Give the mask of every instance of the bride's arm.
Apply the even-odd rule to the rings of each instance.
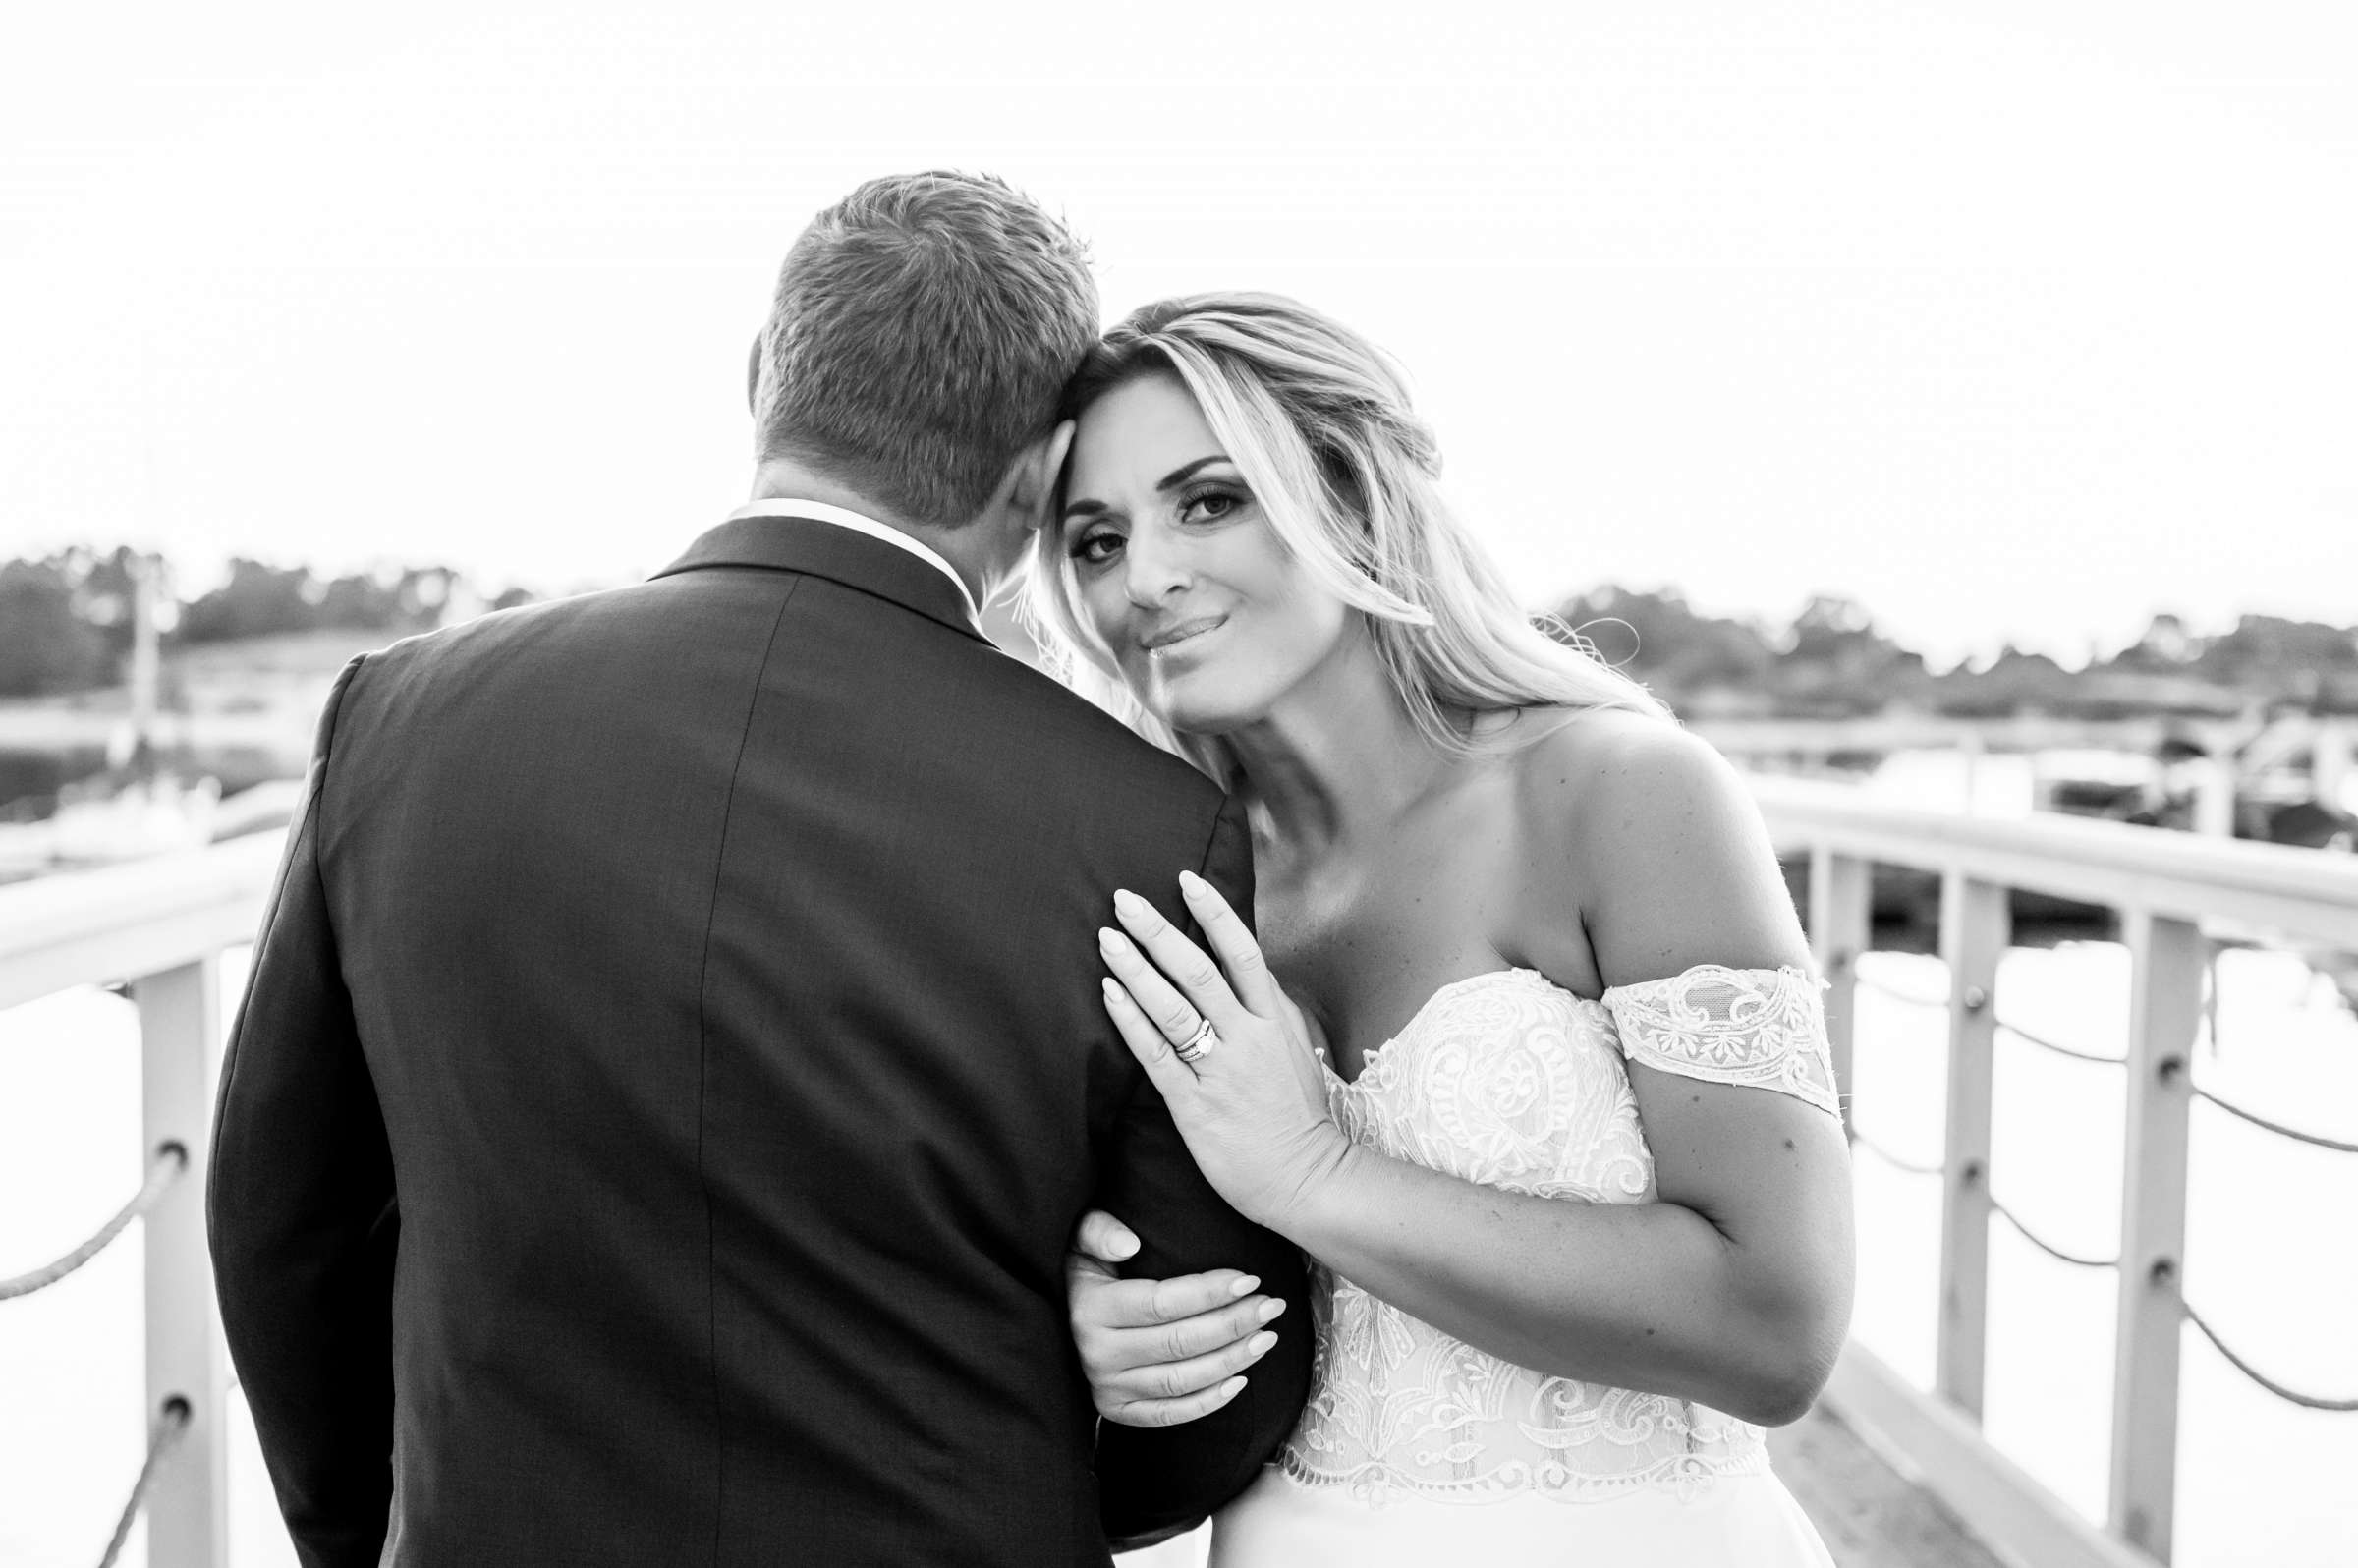
[[[1629,1074],[1656,1164],[1658,1204],[1612,1204],[1525,1197],[1456,1179],[1340,1141],[1272,1139],[1265,1105],[1280,1082],[1217,1084],[1206,1073],[1181,1125],[1213,1182],[1243,1207],[1365,1289],[1486,1352],[1552,1374],[1685,1397],[1768,1425],[1798,1418],[1827,1376],[1847,1329],[1852,1266],[1847,1150],[1838,1120],[1818,1106],[1774,1090],[1709,1082],[1632,1062]],[[1539,804],[1566,825],[1542,858],[1555,865],[1526,922],[1531,961],[1559,973],[1577,972],[1569,944],[1584,941],[1608,987],[1670,977],[1701,963],[1755,970],[1807,963],[1805,947],[1756,811],[1730,771],[1704,744],[1673,730],[1634,727],[1614,737],[1604,766],[1548,769],[1552,741],[1536,753]],[[1259,1151],[1274,1146],[1304,1152],[1275,1169]]]
[[[1502,1193],[1358,1149],[1291,1221],[1290,1238],[1372,1293],[1495,1356],[1544,1372],[1693,1399],[1769,1425],[1798,1418],[1825,1382],[1845,1336],[1852,1291],[1851,1206],[1847,1146],[1836,1116],[1788,1092],[1702,1080],[1631,1060],[1628,1073],[1656,1166],[1656,1204],[1585,1204]],[[1676,976],[1697,964],[1767,970],[1807,966],[1807,948],[1756,810],[1731,770],[1698,739],[1652,727],[1615,738],[1605,766],[1586,770],[1586,799],[1556,818],[1570,824],[1532,932],[1537,963],[1584,938],[1607,987]]]

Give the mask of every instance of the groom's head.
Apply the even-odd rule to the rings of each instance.
[[[982,513],[1016,460],[1051,434],[1063,386],[1098,333],[1098,301],[1082,247],[1044,210],[995,178],[929,171],[871,180],[813,219],[785,258],[751,371],[758,462],[784,462],[820,474],[913,523],[951,528]]]

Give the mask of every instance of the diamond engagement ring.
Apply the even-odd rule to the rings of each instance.
[[[1192,1064],[1211,1054],[1219,1041],[1219,1037],[1210,1021],[1207,1018],[1201,1021],[1198,1029],[1187,1040],[1174,1046],[1174,1053],[1182,1062]]]

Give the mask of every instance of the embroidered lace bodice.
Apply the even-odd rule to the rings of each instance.
[[[1638,1204],[1656,1201],[1654,1170],[1623,1058],[1694,1078],[1778,1089],[1831,1111],[1837,1104],[1817,981],[1796,969],[1740,971],[1706,965],[1670,979],[1608,990],[1600,1003],[1572,995],[1530,969],[1488,973],[1442,987],[1396,1036],[1369,1054],[1358,1080],[1327,1079],[1330,1106],[1352,1141],[1406,1161],[1511,1192],[1589,1203]],[[1347,1487],[1373,1502],[1400,1494],[1473,1502],[1529,1491],[1577,1502],[1651,1486],[1695,1487],[1717,1476],[1767,1472],[1762,1428],[1690,1401],[1543,1374],[1478,1351],[1320,1267],[1312,1285],[1318,1355],[1311,1402],[1277,1463],[1298,1482]]]

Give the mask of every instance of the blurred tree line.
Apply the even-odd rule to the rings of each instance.
[[[1880,629],[1862,605],[1836,596],[1814,597],[1788,625],[1712,616],[1694,609],[1678,593],[1603,587],[1570,597],[1549,613],[1548,628],[1636,676],[1687,716],[1855,716],[1897,709],[1981,717],[2028,711],[2095,718],[2165,711],[2234,714],[2260,701],[2358,713],[2358,630],[2251,614],[2223,635],[2197,636],[2176,615],[2159,614],[2138,641],[2078,670],[2009,646],[1989,662],[1937,672]],[[240,558],[220,584],[183,601],[163,566],[155,599],[164,645],[219,643],[330,628],[409,636],[475,613],[530,602],[535,595],[514,587],[487,600],[451,568],[428,566],[335,577]],[[36,696],[115,684],[131,645],[138,558],[121,547],[106,552],[85,548],[0,565],[0,697]]]
[[[158,629],[164,646],[216,643],[324,629],[374,631],[395,638],[432,629],[455,616],[530,602],[535,595],[513,587],[487,601],[475,593],[461,574],[447,568],[426,566],[324,579],[306,568],[286,568],[242,558],[232,561],[227,580],[185,601],[177,595],[168,566],[152,562]],[[115,685],[132,644],[140,559],[126,547],[103,551],[85,548],[0,564],[0,697],[39,696]]]
[[[2176,615],[2159,614],[2136,643],[2071,671],[2045,654],[2005,647],[1991,661],[1934,673],[1921,654],[1897,644],[1858,603],[1828,595],[1812,599],[1789,626],[1706,615],[1669,590],[1643,592],[1605,587],[1558,604],[1547,623],[1561,637],[1583,643],[1650,687],[1686,716],[1856,717],[1897,709],[1974,718],[2035,712],[2084,718],[2111,718],[2159,712],[2233,715],[2255,705],[2296,704],[2320,711],[2358,712],[2358,628],[2245,614],[2231,632],[2195,636]]]

